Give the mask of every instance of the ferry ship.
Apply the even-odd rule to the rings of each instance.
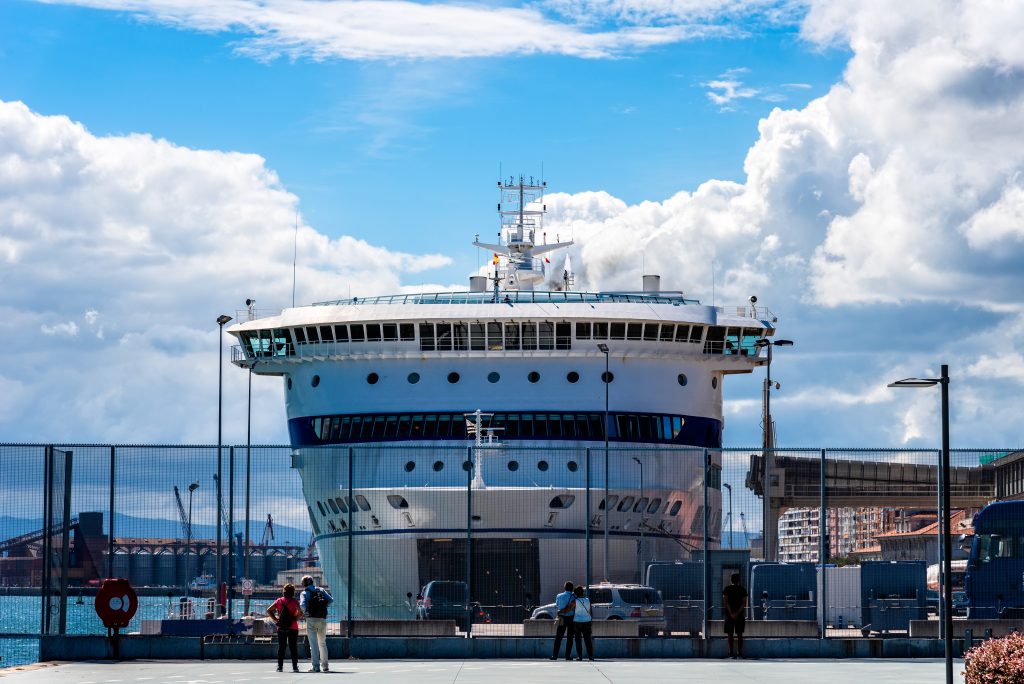
[[[776,318],[755,303],[732,307],[707,306],[677,291],[661,291],[659,275],[644,275],[641,291],[577,292],[569,256],[560,255],[572,242],[546,243],[543,228],[545,182],[519,176],[498,181],[500,229],[497,243],[472,243],[493,257],[486,275],[471,276],[468,291],[357,297],[293,307],[271,316],[250,315],[227,330],[238,339],[232,362],[257,374],[282,376],[294,467],[298,472],[325,578],[342,602],[351,589],[353,618],[415,618],[415,594],[430,580],[463,580],[472,571],[471,592],[497,620],[521,621],[524,608],[556,593],[566,579],[583,580],[588,533],[593,580],[638,582],[644,561],[682,559],[703,543],[706,498],[710,547],[720,544],[722,517],[721,492],[722,395],[725,376],[750,372],[764,361],[758,341],[774,334]],[[709,457],[707,498],[702,483],[704,453]],[[552,273],[551,261],[566,264]]]

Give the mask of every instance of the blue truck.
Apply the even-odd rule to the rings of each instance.
[[[976,619],[1024,619],[1024,500],[1000,502],[990,504],[976,514],[973,521],[974,536],[970,543],[970,554],[964,579],[968,617]]]

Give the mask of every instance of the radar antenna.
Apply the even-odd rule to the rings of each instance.
[[[539,257],[542,254],[572,245],[573,241],[547,243],[543,230],[543,217],[546,212],[544,201],[546,181],[522,175],[498,181],[499,201],[497,208],[501,227],[496,244],[482,243],[478,240],[473,243],[476,247],[491,250],[494,254],[495,302],[498,297],[499,288],[498,279],[504,279],[506,289],[531,290],[545,281],[547,259]],[[544,244],[537,244],[538,234],[544,240]],[[568,278],[563,277],[563,281],[568,285]]]

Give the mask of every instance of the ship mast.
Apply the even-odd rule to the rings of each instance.
[[[513,176],[498,182],[499,196],[498,209],[500,228],[498,244],[484,243],[477,240],[473,243],[476,247],[491,250],[497,257],[503,257],[504,264],[495,263],[495,288],[497,292],[499,278],[503,279],[506,289],[533,290],[535,286],[544,282],[546,272],[543,260],[539,255],[572,245],[573,241],[547,243],[543,228],[543,217],[546,212],[544,201],[545,181],[521,175],[517,179]],[[537,245],[538,233],[543,241]]]

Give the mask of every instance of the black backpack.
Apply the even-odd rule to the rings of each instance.
[[[292,608],[294,604],[294,599],[283,599],[279,612],[278,630],[295,630],[297,627],[296,618]]]
[[[309,617],[318,618],[326,618],[328,614],[328,602],[320,589],[316,588],[309,588],[306,602],[306,612]]]

